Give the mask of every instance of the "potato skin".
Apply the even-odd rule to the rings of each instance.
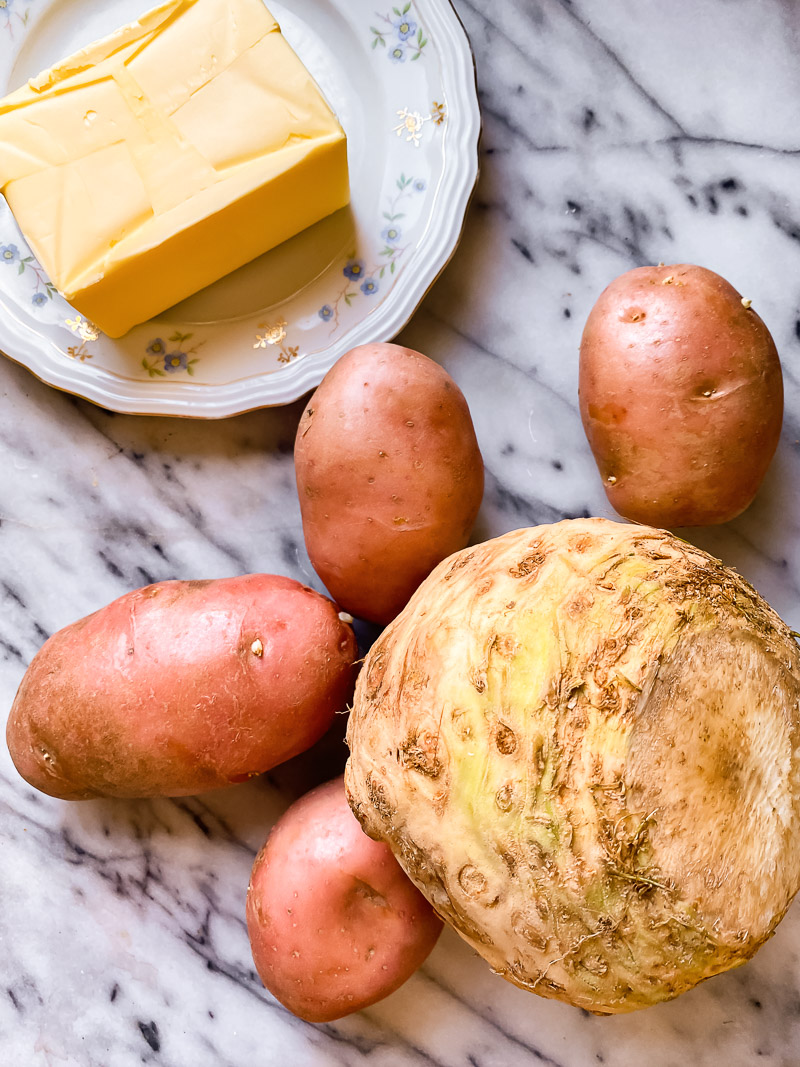
[[[425,960],[441,934],[442,922],[402,870],[388,846],[367,838],[350,810],[341,777],[312,791],[294,804],[278,822],[254,864],[247,899],[247,923],[255,965],[267,989],[291,1011],[309,1022],[329,1022],[374,1004],[399,988]]]
[[[336,604],[287,577],[258,574],[212,581],[167,581],[136,590],[54,634],[35,656],[19,687],[7,725],[8,748],[19,773],[35,788],[61,799],[76,800],[101,796],[134,797],[186,795],[241,782],[307,749],[324,733],[353,690],[357,647],[351,628],[340,620]]]
[[[599,298],[589,316],[582,338],[580,365],[580,406],[584,427],[601,474],[609,501],[620,514],[642,523],[665,527],[717,524],[733,519],[750,505],[776,450],[783,418],[783,383],[779,357],[768,328],[728,282],[708,269],[685,265],[636,268],[613,281]]]
[[[483,463],[465,397],[445,370],[420,353],[391,344],[370,344],[353,349],[332,368],[309,402],[300,421],[295,448],[295,464],[306,546],[313,566],[335,599],[352,614],[373,622],[387,623],[399,613],[419,584],[442,559],[466,545],[482,499],[484,483]]]

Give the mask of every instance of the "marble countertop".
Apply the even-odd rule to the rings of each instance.
[[[470,401],[487,468],[487,491],[476,537],[573,515],[610,514],[576,411],[577,349],[584,318],[605,283],[629,267],[661,260],[697,262],[720,272],[751,298],[776,337],[787,382],[787,414],[779,453],[753,508],[727,527],[687,535],[747,575],[792,625],[800,630],[800,132],[800,5],[788,0],[455,0],[475,47],[484,119],[482,174],[459,252],[401,338],[445,364]],[[800,904],[795,904],[771,941],[748,966],[713,980],[675,1002],[627,1017],[599,1019],[510,987],[448,931],[418,975],[388,1001],[337,1024],[313,1027],[294,1019],[265,993],[253,970],[244,922],[244,899],[251,863],[272,822],[294,797],[335,772],[345,758],[340,736],[248,786],[193,799],[65,804],[37,794],[18,778],[3,747],[0,757],[0,1062],[17,1067],[121,1067],[142,1063],[175,1067],[422,1067],[547,1067],[800,1064]],[[275,570],[318,584],[303,552],[291,449],[301,406],[258,412],[217,424],[116,416],[51,390],[7,360],[0,365],[0,705],[7,710],[26,665],[48,634],[136,586],[156,580]]]

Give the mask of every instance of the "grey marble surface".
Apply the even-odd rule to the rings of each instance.
[[[777,0],[455,0],[475,47],[485,122],[482,175],[459,252],[401,339],[442,362],[468,395],[487,467],[487,493],[476,536],[579,514],[611,515],[576,413],[577,349],[584,318],[603,285],[626,268],[659,260],[697,262],[722,273],[752,299],[778,341],[787,384],[787,416],[779,453],[754,506],[730,526],[687,534],[750,578],[792,625],[800,629],[800,374],[800,62],[800,4]],[[342,765],[344,748],[335,736],[320,749],[260,780],[226,792],[181,801],[60,803],[37,794],[19,780],[4,750],[0,755],[0,1062],[17,1067],[122,1067],[142,1063],[176,1067],[315,1067],[322,1064],[455,1067],[701,1065],[796,1067],[800,1062],[800,904],[752,963],[662,1007],[626,1017],[599,1020],[504,984],[454,935],[446,933],[420,973],[386,1002],[340,1023],[313,1027],[293,1019],[264,992],[252,969],[242,911],[250,866],[272,822],[292,798]],[[49,389],[5,360],[0,368],[0,705],[7,710],[26,664],[48,634],[135,586],[170,577],[212,577],[264,569],[313,580],[302,546],[290,450],[301,405],[252,414],[215,425],[112,415]]]

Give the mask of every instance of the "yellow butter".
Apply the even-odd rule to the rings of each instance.
[[[170,0],[135,22],[63,61],[0,101],[0,188],[35,255],[65,298],[105,333],[117,337],[349,203],[346,136],[312,78],[284,38],[262,0]]]

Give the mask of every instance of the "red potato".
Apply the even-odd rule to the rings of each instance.
[[[612,506],[627,518],[660,527],[718,524],[732,519],[750,505],[775,452],[781,430],[783,411],[783,384],[779,357],[766,325],[727,281],[707,269],[689,265],[642,267],[620,276],[605,290],[590,313],[581,341],[580,404],[584,427]]]
[[[36,655],[22,681],[8,720],[7,743],[18,772],[32,785],[50,795],[71,801],[100,796],[131,797],[187,795],[244,781],[305,750],[321,737],[351,696],[355,675],[356,640],[330,600],[286,577],[259,574],[213,581],[168,581],[134,591],[54,634]]]
[[[422,354],[391,344],[370,344],[352,350],[334,366],[310,400],[300,421],[295,448],[295,464],[305,540],[311,562],[333,597],[355,616],[385,624],[398,614],[421,582],[443,558],[466,546],[482,500],[484,481],[483,463],[467,404],[457,385],[442,368]]]
[[[267,989],[294,1014],[310,1022],[328,1022],[368,1007],[398,989],[428,957],[443,927],[440,919],[399,866],[388,846],[366,837],[348,804],[341,777],[305,795],[278,821],[254,864],[247,899],[247,923],[255,965]]]

